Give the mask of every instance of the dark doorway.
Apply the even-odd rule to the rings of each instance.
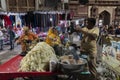
[[[110,13],[105,10],[106,11],[101,12],[99,15],[99,20],[103,20],[103,25],[109,25],[110,23]]]

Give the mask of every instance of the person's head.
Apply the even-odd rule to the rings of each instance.
[[[88,29],[92,29],[95,25],[96,23],[96,19],[94,18],[88,18],[87,21],[87,27]]]
[[[30,29],[26,26],[24,26],[23,29],[24,34],[28,34],[29,30]]]
[[[56,27],[52,27],[54,28],[52,29],[54,34],[58,34],[57,28]]]

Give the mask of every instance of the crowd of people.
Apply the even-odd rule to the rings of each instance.
[[[105,35],[110,35],[108,34],[115,35],[120,35],[120,26],[116,27],[109,26],[97,27],[95,26],[96,22],[97,21],[93,18],[89,18],[84,20],[84,26],[82,26],[79,24],[75,25],[74,22],[71,22],[70,26],[65,28],[64,29],[66,30],[61,30],[63,29],[59,26],[55,27],[56,26],[51,25],[47,33],[46,39],[44,41],[54,48],[55,49],[59,44],[66,45],[68,41],[72,41],[71,42],[76,41],[80,41],[80,42],[76,44],[80,44],[80,52],[88,56],[88,62],[89,70],[91,73],[91,79],[89,80],[97,80],[96,62],[97,54],[97,42],[99,37]],[[28,26],[24,26],[21,30],[21,28],[17,28],[17,29],[12,26],[10,26],[5,29],[4,30],[3,26],[0,26],[0,50],[3,50],[4,48],[4,42],[5,38],[8,38],[9,43],[10,47],[10,50],[14,49],[14,42],[18,43],[16,44],[21,44],[21,48],[22,50],[21,55],[24,56],[27,54],[28,44],[31,44],[33,42],[37,43],[39,40],[39,36],[31,31],[30,30]],[[71,39],[71,35],[74,34],[75,32],[76,34],[72,36],[72,40]],[[75,37],[77,38],[74,38]]]
[[[111,26],[105,25],[101,27],[100,28],[100,34],[105,35],[109,35],[107,34],[114,35],[120,35],[120,25],[116,26],[117,27],[110,25]]]
[[[78,25],[70,27],[72,29],[69,29],[68,35],[71,35],[73,33],[80,33],[84,34],[82,36],[81,43],[77,43],[80,44],[81,44],[80,51],[81,53],[87,55],[88,57],[87,61],[88,59],[88,62],[89,70],[91,74],[91,79],[89,80],[97,80],[97,74],[96,65],[97,49],[97,44],[96,44],[98,36],[99,36],[99,28],[95,26],[96,22],[97,21],[93,18],[88,18],[86,22],[86,27],[82,28]],[[48,32],[47,39],[46,37],[46,42],[56,50],[55,48],[57,47],[55,46],[61,44],[62,40],[60,39],[61,37],[57,34],[60,32],[58,32],[56,27],[51,27]]]
[[[14,43],[18,41],[18,39],[20,43],[21,41],[20,37],[21,37],[25,34],[29,33],[29,28],[24,26],[25,27],[19,27],[21,26],[16,27],[9,25],[11,26],[3,27],[1,24],[0,29],[0,51],[4,50],[4,45],[10,45],[10,46],[9,50],[13,50],[14,48]],[[30,36],[32,32],[33,31],[31,31]],[[31,35],[30,38],[31,40]],[[33,32],[33,34],[34,34],[34,33]]]

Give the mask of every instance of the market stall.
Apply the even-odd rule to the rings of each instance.
[[[107,39],[106,43],[107,41],[106,45],[104,42],[103,46],[102,55],[102,59],[103,63],[108,70],[109,68],[110,73],[113,73],[111,74],[112,76],[115,75],[115,77],[113,77],[117,80],[120,80],[120,55],[119,57],[120,53],[120,38],[115,36],[109,36],[108,35],[109,39],[107,37],[106,41]]]
[[[57,63],[56,67],[54,69],[54,66],[56,62],[54,52],[52,48],[44,42],[41,42],[37,44],[33,49],[29,51],[27,55],[23,57],[19,55],[16,56],[11,59],[5,63],[1,65],[0,66],[0,80],[6,80],[22,77],[22,78],[27,77],[29,78],[34,77],[32,78],[36,77],[47,76],[53,77],[53,80],[56,80],[58,77],[58,75],[65,75],[69,76],[67,78],[68,80],[72,78],[73,80],[77,80],[79,78],[83,79],[84,78],[80,76],[84,76],[85,77],[90,75],[89,71],[84,69],[87,63],[87,61],[86,60],[82,58],[78,59],[78,61],[75,60],[74,57],[75,56],[69,55],[65,55],[60,57],[58,62]],[[48,70],[44,68],[46,63],[50,65],[46,67],[50,68],[48,69],[50,70]],[[54,57],[54,59],[52,58],[51,60],[51,54],[52,56],[53,57]],[[47,48],[45,50],[45,47],[49,47]],[[47,55],[47,59],[45,56]],[[76,62],[78,63],[77,65]],[[67,69],[67,73],[66,71]],[[42,52],[43,51],[45,52]],[[47,50],[47,53],[46,52]],[[51,53],[52,52],[54,53]],[[54,70],[55,69],[57,70]],[[68,72],[69,71],[71,72]]]

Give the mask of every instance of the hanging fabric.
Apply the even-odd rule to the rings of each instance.
[[[25,15],[26,25],[30,27],[30,26],[34,27],[34,15],[32,10],[31,12],[29,12]]]
[[[10,15],[9,17],[12,23],[12,25],[15,24],[15,15]]]
[[[3,18],[5,22],[5,27],[7,27],[11,25],[12,25],[12,23],[10,19],[7,15],[4,15],[4,18]]]
[[[51,23],[53,27],[54,26],[57,26],[59,22],[59,20],[65,20],[65,17],[66,15],[64,11],[35,11],[34,14],[34,26],[38,27],[40,30],[40,31],[44,31],[44,32],[48,31],[49,27],[51,27]],[[67,19],[70,19],[70,15],[68,13],[67,15]],[[28,20],[27,25],[29,21],[30,20]]]

